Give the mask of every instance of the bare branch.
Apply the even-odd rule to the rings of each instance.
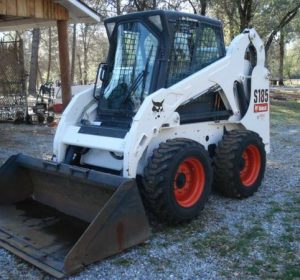
[[[197,14],[197,10],[195,6],[191,0],[188,0],[188,1],[191,6],[193,10],[193,13],[196,14]]]

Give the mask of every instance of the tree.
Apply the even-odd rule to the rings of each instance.
[[[77,25],[75,24],[73,24],[73,31],[72,44],[71,61],[71,84],[74,84],[75,68],[76,52],[76,41],[77,43],[76,33]]]
[[[49,82],[50,78],[51,65],[52,59],[52,29],[53,28],[49,27],[48,32],[48,45],[49,43],[48,52],[48,59],[47,76],[46,81]]]
[[[284,85],[283,78],[283,69],[284,63],[285,45],[285,38],[283,30],[282,29],[280,33],[279,48],[279,81],[279,86],[283,86]]]
[[[277,15],[279,14],[279,18],[280,17],[277,23],[277,24],[272,25],[274,26],[269,35],[266,41],[265,48],[266,54],[268,54],[269,49],[272,43],[272,42],[279,31],[281,30],[294,19],[298,12],[300,7],[300,3],[294,4],[293,5],[294,1],[293,0],[291,5],[291,1],[287,1],[285,2],[289,2],[287,6],[288,6],[292,7],[286,11],[286,10],[282,11],[282,1],[279,2],[281,2],[280,6],[276,0],[275,2],[273,10],[271,7],[272,14]],[[276,17],[270,17],[274,19],[278,17],[278,16]],[[274,9],[275,11],[277,13],[274,13]]]
[[[209,2],[209,0],[188,0],[188,1],[191,6],[193,10],[194,14],[200,14],[204,16],[206,15],[207,9]]]
[[[231,41],[235,35],[241,32],[246,28],[252,27],[252,21],[258,10],[260,6],[261,1],[257,0],[217,0],[209,2],[209,6],[212,10],[212,14],[216,16],[216,17],[224,22],[225,32],[228,36],[227,41]]]
[[[210,6],[212,11],[212,15],[217,18],[223,22],[224,28],[225,40],[226,40],[228,44],[234,37],[236,35],[240,32],[240,25],[239,14],[238,14],[236,2],[232,0],[216,0],[212,2],[210,2]]]
[[[295,79],[300,79],[300,55],[299,50],[300,40],[298,35],[297,39],[293,40],[290,44],[289,48],[286,49],[286,53],[284,61],[284,76],[290,79],[294,78]]]
[[[83,48],[83,84],[85,84],[85,86],[88,82],[88,73],[89,69],[88,56],[88,52],[89,52],[96,28],[96,25],[82,24],[80,29],[81,31],[81,36]]]
[[[157,8],[157,1],[155,0],[150,0],[152,1],[146,0],[133,0],[133,3],[137,10],[138,11],[152,10]]]
[[[259,1],[257,0],[235,0],[235,3],[237,7],[239,15],[240,25],[240,32],[242,32],[245,28],[249,28],[254,15],[258,5]]]
[[[40,40],[40,29],[38,28],[32,30],[32,43],[31,52],[30,69],[29,80],[28,93],[34,95],[36,94],[36,88],[38,68],[38,56]]]

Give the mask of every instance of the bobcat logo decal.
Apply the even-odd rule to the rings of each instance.
[[[160,118],[160,114],[159,113],[163,111],[163,106],[164,100],[163,100],[160,102],[156,102],[152,100],[152,104],[153,104],[152,110],[155,114],[155,119],[156,119]]]
[[[152,100],[153,105],[152,110],[153,112],[157,112],[158,113],[163,111],[163,106],[164,100],[163,100],[160,102],[156,102]]]

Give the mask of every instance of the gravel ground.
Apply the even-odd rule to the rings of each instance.
[[[296,101],[284,102],[277,101],[272,103],[272,138],[271,153],[268,157],[267,167],[264,181],[259,191],[252,197],[244,200],[225,198],[216,193],[212,194],[204,210],[199,217],[188,225],[170,228],[161,226],[154,229],[152,238],[144,244],[133,248],[123,253],[105,260],[89,267],[69,279],[195,279],[300,279],[300,136],[300,103]],[[9,156],[21,152],[38,157],[47,158],[51,157],[52,142],[54,134],[54,129],[41,126],[17,126],[5,124],[0,124],[0,164]],[[0,279],[52,279],[51,277],[2,249],[0,249]]]

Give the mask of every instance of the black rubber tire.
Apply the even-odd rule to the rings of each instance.
[[[55,119],[54,116],[47,116],[47,124],[51,124],[54,120]]]
[[[154,150],[153,154],[144,170],[143,182],[141,190],[145,205],[156,217],[161,222],[169,224],[177,224],[190,221],[192,218],[196,217],[203,208],[211,191],[212,181],[212,167],[211,160],[207,152],[203,146],[196,142],[188,139],[177,138],[177,139],[168,140],[164,143],[161,143],[158,148]],[[174,182],[178,166],[189,157],[197,158],[203,166],[205,177],[204,185],[202,193],[196,202],[190,207],[182,207],[176,200],[174,192]]]
[[[42,114],[37,114],[38,125],[39,124],[43,124],[45,120],[45,116]]]
[[[226,196],[244,198],[251,196],[258,190],[264,176],[266,164],[266,154],[264,144],[260,136],[255,132],[243,130],[233,130],[224,134],[222,141],[219,144],[216,150],[216,154],[214,160],[214,180],[213,187]],[[258,149],[260,156],[260,169],[254,182],[247,186],[245,186],[240,177],[240,172],[243,167],[244,161],[242,156],[244,152],[249,145],[253,145]]]

